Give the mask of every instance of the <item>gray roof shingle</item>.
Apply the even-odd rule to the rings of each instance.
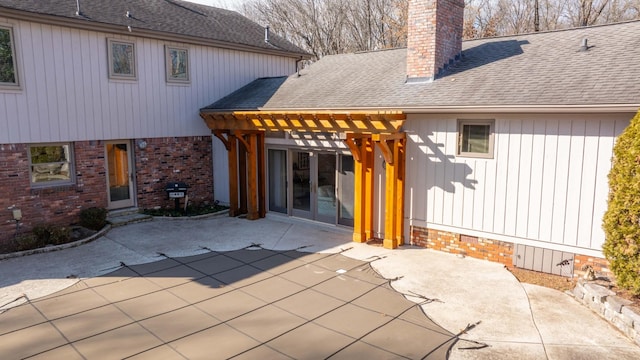
[[[33,14],[48,15],[69,20],[69,25],[73,22],[84,22],[88,25],[95,24],[122,25],[124,30],[127,26],[131,26],[135,35],[136,28],[177,35],[247,46],[262,50],[285,52],[302,55],[308,55],[305,51],[279,36],[271,33],[269,43],[264,42],[264,28],[236,12],[177,0],[79,0],[81,15],[76,15],[76,0],[0,0],[0,15],[4,10],[17,10]],[[127,10],[132,17],[126,17]]]
[[[262,104],[261,109],[309,109],[402,108],[478,106],[578,106],[626,104],[635,106],[640,103],[640,21],[568,30],[468,41],[463,42],[463,58],[431,83],[406,84],[406,49],[327,56],[303,71],[300,76],[292,75],[277,89],[261,86],[266,80],[260,79],[212,105],[209,109],[247,109],[248,105]],[[589,39],[589,51],[579,51],[583,38]],[[251,103],[250,96],[259,96],[260,102]]]

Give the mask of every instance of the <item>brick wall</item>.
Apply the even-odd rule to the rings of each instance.
[[[104,144],[99,141],[83,141],[73,143],[73,149],[75,161],[76,183],[72,185],[59,186],[41,189],[31,189],[29,175],[28,144],[6,144],[0,145],[0,245],[7,243],[15,234],[16,228],[12,213],[9,209],[14,206],[22,211],[22,224],[21,231],[27,231],[37,224],[52,223],[67,225],[78,221],[78,215],[81,209],[95,206],[106,207],[106,184],[104,162]]]
[[[190,202],[197,204],[212,202],[213,190],[212,144],[210,137],[174,137],[168,138],[145,139],[148,146],[144,149],[135,148],[136,178],[138,207],[142,208],[167,207],[174,207],[174,201],[168,198],[164,188],[167,183],[177,181],[184,182],[190,186],[187,193]]]
[[[458,58],[461,52],[464,15],[464,0],[410,0],[408,16],[407,72],[407,79],[432,79],[444,68]]]
[[[11,240],[17,230],[11,209],[14,206],[22,211],[23,216],[21,230],[25,232],[37,225],[48,224],[69,225],[78,222],[80,210],[90,207],[104,207],[108,206],[105,160],[105,143],[101,141],[79,141],[73,143],[76,178],[75,184],[37,189],[31,187],[29,175],[28,144],[0,144],[0,247]],[[190,201],[198,204],[211,202],[213,191],[212,149],[210,137],[182,137],[178,138],[167,138],[145,139],[148,145],[144,150],[134,146],[138,206],[142,208],[163,207],[175,206],[173,200],[169,200],[164,190],[166,183],[173,181],[182,181],[190,186],[188,193]]]
[[[597,276],[609,277],[612,281],[614,276],[611,272],[609,268],[609,263],[606,259],[577,254],[576,253],[574,260],[574,273],[578,276],[583,276],[586,272],[585,266],[591,266],[595,272]]]

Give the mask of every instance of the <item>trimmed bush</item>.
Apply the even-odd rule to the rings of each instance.
[[[51,244],[56,245],[64,244],[70,242],[71,238],[72,228],[68,226],[54,226],[50,228],[49,237]]]
[[[70,242],[71,238],[71,234],[72,230],[71,227],[51,225],[49,224],[45,224],[41,225],[38,225],[33,228],[32,232],[35,238],[37,239],[35,248],[49,244],[56,245],[62,244]]]
[[[603,227],[606,238],[603,248],[603,252],[610,264],[618,286],[628,289],[636,295],[640,295],[640,110],[628,126],[618,138],[614,147],[614,157],[612,161],[612,168],[609,174],[609,190],[608,207],[603,220]]]
[[[106,209],[102,208],[94,207],[83,209],[80,213],[80,225],[86,228],[97,231],[102,229],[106,225],[107,221],[106,220],[108,212]]]
[[[14,241],[15,243],[15,251],[20,251],[29,250],[41,247],[45,247],[46,243],[41,243],[35,234],[31,233],[27,233],[25,234],[21,234],[16,237]]]
[[[38,243],[43,245],[50,244],[50,232],[51,226],[47,224],[43,224],[39,225],[36,225],[32,230],[33,235],[34,235],[37,240]]]

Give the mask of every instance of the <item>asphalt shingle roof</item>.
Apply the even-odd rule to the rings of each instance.
[[[134,35],[137,29],[142,29],[227,43],[244,45],[264,50],[290,52],[296,54],[307,54],[303,50],[275,34],[271,34],[269,43],[264,42],[264,28],[236,12],[177,0],[79,0],[81,15],[76,15],[76,0],[0,0],[0,15],[3,8],[44,15],[50,15],[75,21],[85,21],[89,23],[115,25],[122,25],[125,30],[128,25],[132,27]],[[127,10],[132,17],[126,17]]]
[[[211,105],[207,109],[228,110],[279,109],[329,109],[439,107],[458,106],[512,106],[640,104],[640,21],[560,31],[467,41],[463,42],[463,58],[431,83],[406,84],[406,49],[327,56],[301,72],[301,76],[293,75],[275,89],[273,79],[260,79]],[[589,51],[580,51],[583,38],[588,38]]]

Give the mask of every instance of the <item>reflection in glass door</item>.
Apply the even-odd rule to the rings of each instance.
[[[311,208],[311,203],[312,199],[311,194],[312,185],[311,176],[312,176],[311,169],[312,154],[310,152],[291,150],[292,176],[292,194],[292,215],[301,217],[312,218]]]
[[[336,224],[336,219],[337,206],[336,201],[336,155],[331,153],[321,153],[317,155],[317,174],[316,207],[315,220]]]
[[[338,186],[339,190],[339,205],[340,203],[338,218],[338,223],[344,225],[353,226],[354,222],[353,212],[354,210],[354,160],[352,156],[348,155],[340,155],[339,158]]]
[[[332,224],[340,224],[353,227],[354,189],[354,161],[352,156],[326,152],[295,150],[268,149],[268,210]]]
[[[286,154],[286,150],[268,149],[268,163],[269,173],[268,177],[269,185],[269,211],[272,211],[287,214],[287,187]]]
[[[134,206],[132,175],[132,164],[130,146],[129,142],[125,141],[121,142],[108,142],[105,147],[107,163],[107,183],[109,194],[108,208],[112,209]]]

